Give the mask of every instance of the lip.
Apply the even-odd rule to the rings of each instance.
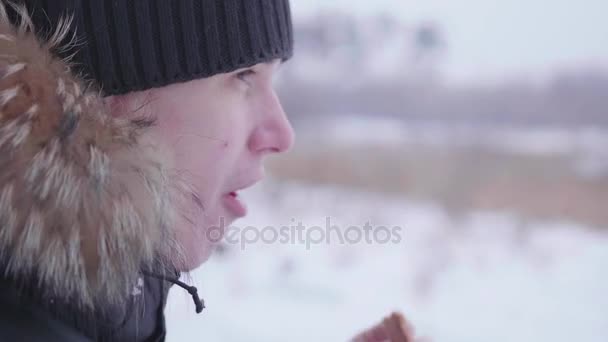
[[[247,208],[244,202],[239,198],[238,193],[234,192],[232,192],[222,196],[223,203],[226,208],[230,212],[237,217],[242,217],[246,216],[247,212]]]
[[[224,194],[222,198],[223,203],[227,210],[237,217],[242,217],[246,216],[247,212],[247,206],[242,200],[238,193],[240,191],[248,188],[254,185],[260,181],[259,179],[240,186],[229,192]]]

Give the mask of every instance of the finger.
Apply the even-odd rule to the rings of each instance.
[[[388,341],[388,336],[386,332],[385,328],[383,324],[379,324],[361,333],[354,338],[352,342],[384,342]]]
[[[414,334],[412,326],[408,323],[400,313],[394,313],[388,317],[383,320],[383,324],[387,335],[391,342],[414,342]]]

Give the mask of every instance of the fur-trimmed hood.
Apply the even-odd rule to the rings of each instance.
[[[142,132],[154,122],[148,119],[123,119],[110,117],[99,92],[70,71],[69,63],[53,57],[53,52],[61,48],[69,31],[69,20],[63,21],[45,42],[37,39],[25,10],[15,7],[20,25],[11,25],[4,7],[0,1],[0,263],[7,278],[34,280],[46,295],[62,298],[86,307],[120,304],[135,284],[140,270],[160,265],[162,270],[171,269],[179,253],[170,227],[175,212],[171,206],[177,188],[153,144],[145,143]]]

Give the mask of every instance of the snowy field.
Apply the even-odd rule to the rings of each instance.
[[[575,173],[583,179],[593,178],[608,175],[608,128],[601,126],[564,127],[560,126],[523,126],[500,124],[487,125],[467,123],[447,123],[439,121],[410,121],[379,115],[356,115],[352,114],[331,116],[303,122],[298,128],[298,148],[305,152],[307,149],[318,150],[319,143],[334,147],[344,147],[375,146],[411,148],[416,145],[432,147],[448,150],[453,149],[477,149],[481,148],[501,154],[534,157],[565,157],[572,160]],[[382,132],[382,134],[370,134],[370,132]]]
[[[371,325],[393,310],[402,310],[416,328],[418,334],[436,342],[566,341],[608,341],[608,234],[600,230],[564,222],[531,222],[508,213],[476,212],[464,217],[452,218],[432,203],[413,203],[404,198],[393,198],[342,189],[267,182],[244,194],[250,207],[250,216],[234,225],[241,228],[290,225],[301,221],[305,227],[325,226],[326,217],[331,217],[331,223],[344,228],[354,225],[362,226],[368,221],[374,226],[401,227],[400,242],[343,244],[332,240],[330,244],[281,243],[229,244],[225,250],[192,274],[190,281],[197,285],[208,308],[201,314],[196,316],[190,297],[180,289],[173,289],[166,309],[170,341],[345,341],[363,328]]]
[[[601,160],[608,159],[608,128],[601,126],[565,127],[555,126],[528,126],[500,124],[489,125],[466,123],[448,123],[440,121],[411,121],[379,115],[338,115],[306,121],[298,128],[298,146],[308,142],[312,143],[312,148],[316,148],[320,139],[325,143],[329,143],[333,146],[356,146],[369,145],[402,146],[410,144],[417,144],[445,148],[468,148],[481,146],[503,153],[536,156],[569,155],[579,155]],[[382,132],[382,134],[370,134],[370,132]]]

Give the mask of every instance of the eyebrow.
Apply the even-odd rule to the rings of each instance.
[[[268,61],[259,63],[270,67],[274,64],[276,60],[280,61],[277,66],[277,68],[280,68],[285,62],[283,59],[278,58]],[[255,65],[255,64],[248,67],[244,67],[236,70],[232,72],[238,72],[244,70],[250,69],[256,66]]]

